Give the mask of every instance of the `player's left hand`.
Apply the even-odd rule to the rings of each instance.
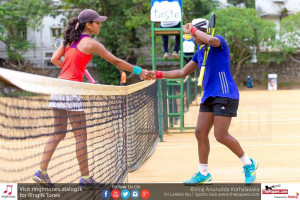
[[[192,23],[188,23],[182,26],[182,28],[184,33],[190,34],[192,32],[190,32],[192,27],[193,27]]]
[[[148,75],[148,70],[144,69],[143,69],[141,74],[140,75],[141,80],[149,80]]]

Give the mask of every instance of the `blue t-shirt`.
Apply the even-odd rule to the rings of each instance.
[[[206,62],[205,71],[203,79],[203,85],[204,93],[201,102],[202,103],[209,97],[227,97],[233,99],[239,99],[239,92],[236,84],[231,74],[230,69],[230,51],[225,39],[221,36],[217,35],[216,37],[219,39],[221,44],[220,47],[215,47],[211,46],[208,55]],[[200,70],[201,68],[204,56],[204,52],[205,48],[201,48],[200,50],[196,52],[192,59],[196,63],[197,63]]]

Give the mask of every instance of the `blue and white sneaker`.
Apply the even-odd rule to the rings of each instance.
[[[258,162],[254,160],[251,157],[250,159],[252,163],[252,164],[244,166],[243,167],[244,171],[242,172],[245,173],[245,184],[249,184],[253,183],[256,179],[256,171],[258,167]]]
[[[55,186],[51,183],[51,181],[49,177],[48,174],[44,174],[40,171],[42,170],[38,170],[35,174],[33,178],[34,181],[38,183],[40,183],[41,186],[47,187],[51,187]]]
[[[102,187],[103,185],[93,179],[92,176],[90,178],[86,180],[82,177],[80,178],[79,185],[80,186],[84,189],[90,190],[92,189],[96,189]]]
[[[213,184],[211,183],[212,179],[212,178],[209,172],[207,175],[207,176],[202,175],[198,170],[198,172],[194,174],[192,178],[183,182],[184,185],[190,185],[188,186],[192,185],[205,184]]]

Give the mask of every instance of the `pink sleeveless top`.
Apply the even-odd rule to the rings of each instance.
[[[88,35],[81,35],[79,40],[75,42],[70,46],[66,48],[65,47],[65,52],[64,57],[65,55],[63,66],[60,74],[58,78],[63,79],[74,81],[82,82],[84,77],[84,73],[86,66],[90,61],[92,58],[92,54],[88,55],[78,50],[77,46],[83,37],[91,37]]]

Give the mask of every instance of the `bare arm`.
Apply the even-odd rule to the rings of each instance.
[[[198,29],[195,33],[195,35],[199,38],[206,44],[210,45],[214,47],[219,47],[220,45],[220,41],[217,37],[213,37],[199,30]]]
[[[193,61],[191,61],[185,65],[183,69],[179,70],[165,71],[162,72],[163,79],[164,78],[171,78],[169,79],[183,78],[190,74],[191,73],[196,69],[198,68],[198,64]]]
[[[222,44],[220,44],[220,40],[218,38],[210,36],[210,35],[203,32],[199,30],[197,30],[196,32],[195,30],[195,35],[203,42],[206,44],[210,45],[214,47],[218,47]],[[192,27],[192,24],[190,23],[187,24],[183,26],[185,26],[185,31],[186,29],[189,33]]]
[[[64,47],[62,43],[59,48],[56,50],[51,59],[51,62],[55,65],[62,68],[63,64],[63,60],[61,58],[64,54]]]

